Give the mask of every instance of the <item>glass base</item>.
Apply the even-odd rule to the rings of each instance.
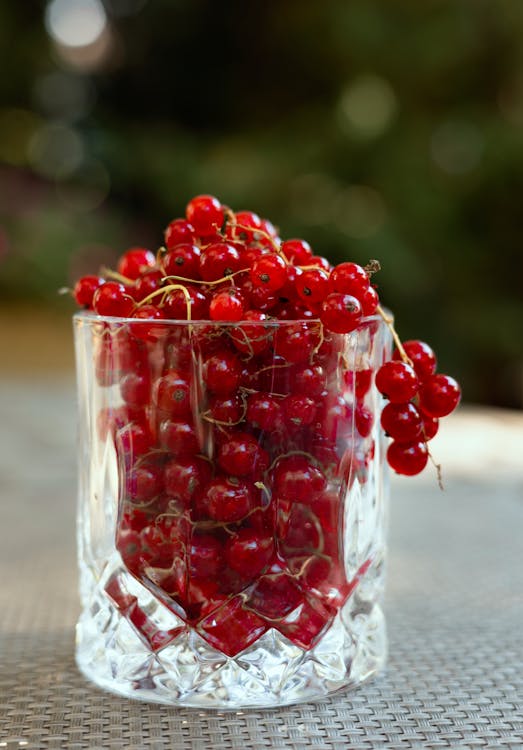
[[[275,629],[270,629],[251,646],[232,658],[213,648],[192,629],[187,629],[181,620],[124,571],[118,571],[119,580],[125,577],[127,586],[133,588],[133,595],[140,594],[141,613],[146,612],[149,631],[139,628],[114,605],[107,593],[107,575],[92,588],[89,606],[85,608],[77,626],[77,664],[83,675],[100,687],[128,698],[163,704],[212,709],[269,708],[316,700],[345,688],[354,687],[373,676],[384,666],[386,655],[385,621],[380,606],[375,602],[380,572],[371,567],[358,587],[315,646],[307,651],[295,645]]]

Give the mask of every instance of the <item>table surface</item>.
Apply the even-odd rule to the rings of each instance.
[[[446,490],[441,492],[431,471],[421,478],[393,480],[387,596],[385,604],[391,652],[386,672],[355,691],[341,693],[316,703],[267,711],[207,712],[137,703],[103,693],[84,680],[74,665],[74,625],[79,609],[76,581],[74,517],[76,490],[74,388],[70,381],[29,383],[0,380],[0,487],[2,491],[0,533],[0,748],[90,749],[238,748],[315,748],[319,750],[394,748],[523,748],[523,415],[509,412],[463,409],[446,423],[432,450],[444,465]]]

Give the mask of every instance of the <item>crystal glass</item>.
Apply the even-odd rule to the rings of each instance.
[[[382,668],[387,650],[381,602],[384,569],[387,483],[384,468],[384,439],[379,427],[380,398],[374,387],[373,373],[390,356],[391,338],[380,318],[366,318],[358,329],[348,335],[328,334],[316,320],[225,323],[131,320],[80,313],[74,317],[79,405],[79,482],[78,541],[82,611],[77,627],[77,664],[86,677],[105,689],[133,698],[167,704],[215,708],[270,707],[311,700],[365,680]]]

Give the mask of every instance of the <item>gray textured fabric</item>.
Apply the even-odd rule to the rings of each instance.
[[[426,748],[523,748],[523,469],[515,464],[501,472],[494,453],[501,448],[497,440],[490,461],[482,461],[475,472],[459,473],[459,460],[452,460],[445,493],[440,493],[433,477],[393,482],[388,589],[386,606],[390,643],[390,659],[385,674],[354,692],[344,692],[322,702],[272,711],[205,712],[135,703],[103,693],[83,680],[74,664],[74,624],[78,612],[74,542],[75,483],[74,394],[71,384],[30,386],[3,383],[0,392],[0,517],[0,749],[29,748],[81,750],[144,748],[150,749],[281,748],[328,750],[356,750]],[[503,434],[500,415],[464,412],[448,422],[449,438],[488,429],[489,420],[496,419],[498,433]],[[510,415],[510,440],[523,440],[523,417]]]

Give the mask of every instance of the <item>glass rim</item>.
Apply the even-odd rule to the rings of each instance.
[[[103,323],[126,324],[135,326],[140,324],[149,325],[181,327],[192,325],[200,327],[209,326],[217,326],[231,328],[247,325],[252,326],[277,327],[301,324],[312,325],[321,323],[320,318],[303,318],[291,320],[282,320],[275,318],[264,321],[249,320],[231,321],[225,321],[202,319],[187,320],[177,319],[134,318],[130,317],[106,316],[98,314],[88,310],[78,310],[73,315],[73,321],[85,321],[91,323]],[[345,334],[335,334],[339,335],[346,335],[358,330],[368,324],[377,322],[386,326],[387,324],[381,315],[376,314],[362,317],[357,327]],[[384,308],[384,312],[392,321],[393,317],[388,309]]]

